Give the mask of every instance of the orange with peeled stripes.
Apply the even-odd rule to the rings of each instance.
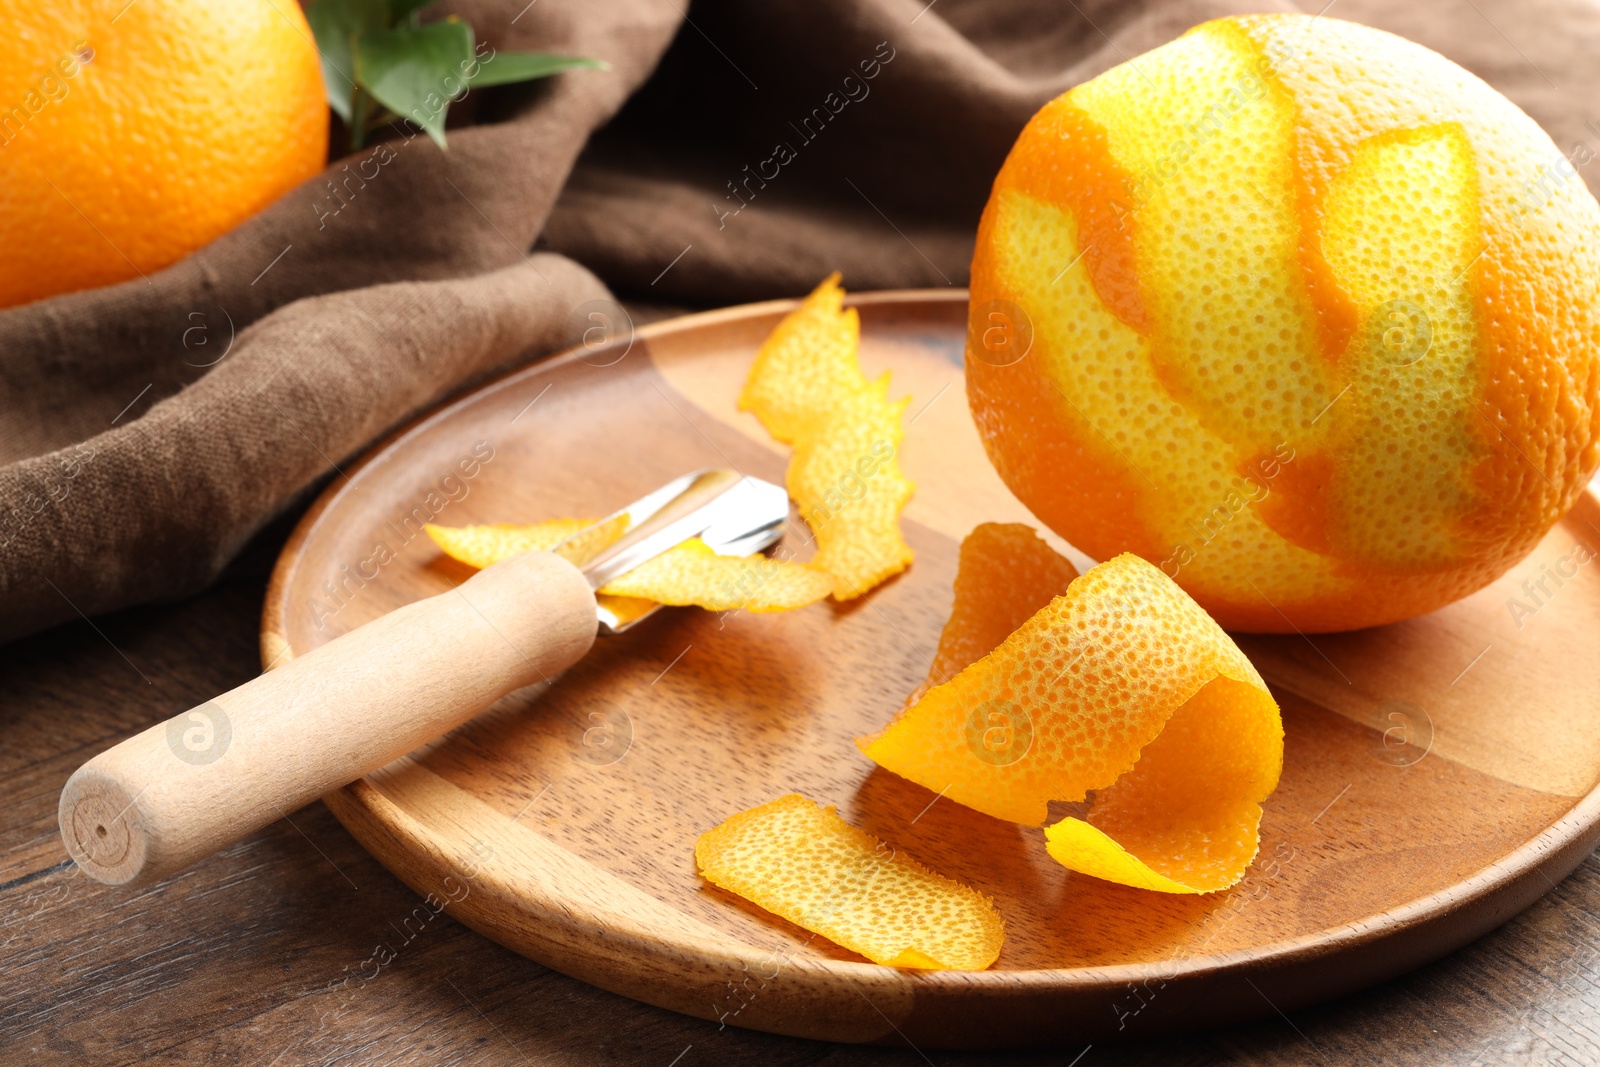
[[[141,0],[107,3],[0,0],[0,21],[8,29],[0,43],[0,203],[0,307],[152,274],[223,234],[321,170],[327,153],[328,116],[316,49],[301,9],[293,0]]]
[[[1434,610],[1485,585],[1525,555],[1570,507],[1600,461],[1600,211],[1574,167],[1532,120],[1483,82],[1432,51],[1389,34],[1325,17],[1268,15],[1218,19],[1069,91],[1032,118],[998,175],[980,227],[973,267],[967,370],[969,401],[990,457],[1010,488],[1044,522],[1095,559],[1132,551],[1161,567],[1227,628],[1258,631],[1329,631],[1376,625]]]

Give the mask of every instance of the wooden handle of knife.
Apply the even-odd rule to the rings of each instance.
[[[512,690],[552,677],[579,659],[596,640],[596,604],[587,581],[575,566],[547,552],[531,552],[494,564],[452,590],[393,611],[167,722],[160,723],[98,755],[77,770],[64,787],[59,806],[60,829],[70,854],[85,873],[107,884],[149,883],[167,876],[458,726]]]

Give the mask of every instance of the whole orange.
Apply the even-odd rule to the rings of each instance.
[[[1383,623],[1430,611],[1485,585],[1526,554],[1573,503],[1600,461],[1600,210],[1578,172],[1594,155],[1581,143],[1566,157],[1528,116],[1483,82],[1434,52],[1387,33],[1327,18],[1268,15],[1216,20],[1069,91],[1034,115],[1003,165],[981,223],[974,260],[967,358],[969,402],[991,458],[1012,489],[1046,524],[1098,560],[1129,550],[1158,564],[1227,627],[1254,631],[1341,630]]]
[[[45,4],[30,0],[0,0],[0,127],[0,307],[152,273],[216,238],[321,169],[326,155],[328,118],[317,55],[306,20],[294,0],[67,0]]]

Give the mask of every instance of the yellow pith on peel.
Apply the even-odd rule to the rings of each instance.
[[[734,557],[720,555],[697,537],[644,563],[602,587],[602,593],[647,599],[670,605],[694,605],[716,611],[744,610],[761,613],[791,610],[827,598],[833,587],[832,575],[815,566],[771,559],[761,555]]]
[[[910,399],[888,400],[889,375],[869,382],[858,362],[859,320],[855,309],[843,309],[837,272],[807,297],[801,307],[781,320],[759,350],[739,400],[739,409],[754,412],[773,437],[793,446],[786,486],[819,546],[812,563],[835,576],[833,595],[839,600],[853,599],[908,567],[914,554],[900,532],[900,515],[914,488],[901,470],[897,456],[904,435],[903,416]]]
[[[592,525],[595,520],[574,518],[549,520],[534,524],[493,524],[452,527],[430,524],[425,526],[426,532],[446,555],[475,568],[483,569],[504,558],[527,551],[548,550],[567,538]]]
[[[996,180],[975,241],[966,376],[970,405],[990,459],[1019,500],[1062,537],[1097,559],[1130,551],[1158,564],[1230,630],[1347,631],[1423,614],[1479,589],[1527,554],[1576,500],[1600,463],[1600,207],[1549,136],[1499,92],[1440,55],[1393,35],[1333,18],[1270,13],[1218,19],[1079,85],[1042,107],[1019,136]],[[1017,359],[1009,339],[1025,327],[1029,349]]]
[[[1003,922],[990,900],[981,893],[933,871],[841,819],[833,807],[823,808],[799,795],[790,794],[733,816],[700,837],[694,850],[699,871],[707,881],[880,964],[905,968],[983,970],[997,959],[1004,937]]]
[[[604,585],[597,593],[602,603],[620,618],[634,618],[651,604],[700,607],[715,611],[747,610],[758,613],[792,610],[825,598],[832,591],[833,579],[828,573],[812,565],[778,561],[758,554],[746,557],[722,556],[696,537],[662,553]],[[450,527],[429,524],[425,530],[446,555],[480,569],[523,551],[555,549],[558,544],[594,526],[594,519],[557,519],[530,525],[502,524]],[[624,522],[615,530],[595,530],[602,542],[621,534]]]
[[[1043,824],[1050,800],[1078,802],[1096,794],[1087,818],[1066,818],[1045,830],[1049,854],[1073,870],[1143,888],[1175,893],[1211,892],[1234,885],[1257,852],[1261,803],[1277,785],[1282,763],[1282,728],[1278,708],[1252,664],[1213,620],[1161,570],[1133,555],[1121,555],[1083,574],[988,653],[925,692],[886,729],[856,742],[879,765],[969,807],[1015,823]],[[962,569],[990,571],[988,586],[957,580],[958,604],[951,621],[976,631],[986,624],[986,613],[966,602],[1002,581],[985,556],[1011,547],[989,530],[963,546]],[[1014,568],[1003,595],[1012,596],[1026,566]],[[950,635],[940,646],[960,647],[960,638]]]

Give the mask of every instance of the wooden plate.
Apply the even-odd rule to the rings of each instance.
[[[1532,903],[1590,852],[1600,831],[1599,583],[1586,546],[1600,543],[1600,505],[1589,495],[1514,574],[1444,612],[1382,629],[1337,635],[1240,638],[1283,705],[1286,739],[1284,780],[1266,807],[1260,856],[1243,884],[1226,894],[1182,898],[1133,890],[1065,871],[1044,853],[1041,832],[989,819],[875,768],[850,741],[887,720],[922,677],[949,608],[958,541],[978,521],[1031,521],[986,463],[963,397],[964,293],[942,292],[860,296],[866,370],[894,372],[894,393],[915,396],[902,462],[918,486],[905,527],[919,558],[911,570],[859,603],[766,617],[672,610],[598,646],[549,689],[518,692],[449,737],[325,799],[353,836],[436,909],[539,962],[628,997],[733,1025],[831,1040],[968,1048],[1140,1037],[1286,1011],[1397,975],[1474,939]],[[733,400],[757,346],[791,302],[775,302],[682,318],[515,372],[428,416],[383,445],[323,495],[292,536],[275,571],[264,611],[263,656],[268,665],[467,577],[418,531],[423,520],[459,524],[602,514],[690,468],[724,464],[781,483],[787,456]],[[836,806],[849,821],[995,898],[1009,926],[1002,958],[986,973],[913,973],[872,965],[700,882],[691,855],[696,836],[728,815],[791,790]]]

